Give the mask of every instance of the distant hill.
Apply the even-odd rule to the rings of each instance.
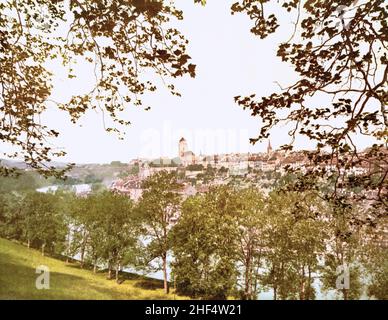
[[[112,161],[111,163],[103,164],[76,164],[67,174],[68,178],[66,184],[93,183],[102,183],[106,185],[109,185],[120,176],[127,176],[132,168],[129,165],[118,161]],[[32,170],[28,170],[29,168],[23,161],[3,159],[0,159],[0,166],[4,166],[10,168],[14,168],[23,171],[32,173]],[[64,184],[62,180],[49,179],[43,180],[38,177],[37,182],[38,186],[41,187],[54,184]],[[53,161],[46,164],[52,166],[53,166],[59,169],[66,167],[69,163],[61,162],[57,162]]]
[[[17,160],[0,159],[0,165],[3,166],[10,168],[15,168],[24,170],[29,168],[28,167],[25,162]],[[45,165],[52,166],[53,166],[57,168],[63,168],[67,166],[67,163],[61,162],[51,161],[53,162],[46,162]]]
[[[0,166],[1,166],[9,168],[14,168],[21,169],[23,170],[27,168],[27,166],[24,162],[20,161],[8,160],[4,159],[0,159]]]

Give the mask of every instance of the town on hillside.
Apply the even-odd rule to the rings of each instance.
[[[270,140],[264,153],[237,153],[206,155],[197,155],[189,149],[186,139],[182,137],[178,143],[178,154],[176,158],[138,159],[131,160],[128,165],[131,173],[112,182],[110,189],[129,196],[136,202],[142,195],[141,183],[148,177],[159,171],[177,172],[181,182],[184,186],[182,192],[185,198],[198,192],[206,192],[210,187],[229,184],[236,184],[242,187],[247,186],[255,186],[265,193],[270,191],[275,181],[286,174],[289,169],[299,170],[304,174],[313,164],[304,151],[295,151],[273,150]],[[362,174],[369,170],[367,164],[353,167],[350,173],[357,175]],[[326,170],[336,170],[335,162],[326,166]]]

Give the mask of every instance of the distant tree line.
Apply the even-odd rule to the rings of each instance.
[[[388,299],[388,251],[373,238],[379,233],[372,227],[358,222],[355,218],[360,212],[353,208],[320,199],[312,192],[280,192],[276,190],[268,195],[262,194],[253,187],[238,189],[231,186],[220,186],[184,199],[182,195],[182,187],[175,173],[162,171],[149,177],[143,184],[143,195],[137,204],[125,196],[105,190],[96,191],[87,197],[80,197],[68,191],[59,191],[55,193],[41,193],[33,191],[5,192],[0,193],[0,236],[21,242],[32,248],[40,249],[43,254],[60,255],[68,259],[76,259],[81,267],[107,273],[107,277],[120,283],[120,274],[126,268],[141,270],[163,270],[165,292],[169,293],[169,287],[173,282],[176,293],[198,299],[225,299],[233,297],[244,299],[257,299],[260,292],[271,290],[275,299],[295,299],[308,300],[317,298],[316,281],[320,278],[322,291],[333,290],[344,299],[359,299],[363,293],[379,299]],[[350,288],[336,288],[338,266],[349,266]]]

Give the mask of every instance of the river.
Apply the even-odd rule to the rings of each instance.
[[[54,192],[63,187],[66,188],[66,187],[71,188],[74,192],[78,193],[77,194],[91,191],[91,185],[89,184],[78,184],[74,185],[53,185],[40,188],[36,189],[36,191],[44,193],[50,192]]]

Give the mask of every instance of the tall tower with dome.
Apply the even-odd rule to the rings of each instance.
[[[182,158],[186,155],[185,154],[188,150],[187,141],[182,137],[179,141],[179,157]]]

